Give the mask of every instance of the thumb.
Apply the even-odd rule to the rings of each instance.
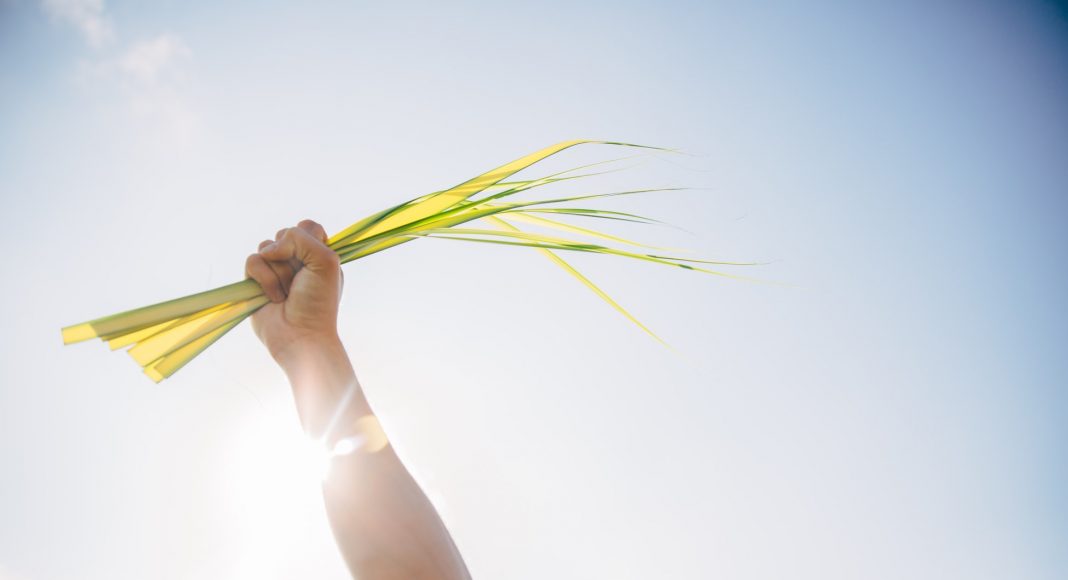
[[[314,272],[325,272],[339,269],[339,260],[338,255],[320,240],[302,227],[288,228],[279,240],[259,250],[260,254],[266,259],[272,261],[289,261],[295,259],[305,267]]]

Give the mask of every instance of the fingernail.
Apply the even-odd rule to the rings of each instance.
[[[277,244],[278,243],[271,243],[260,250],[260,254],[267,253],[268,253],[272,251],[276,248]]]

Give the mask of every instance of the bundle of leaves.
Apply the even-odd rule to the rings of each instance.
[[[617,220],[649,224],[656,221],[630,213],[570,205],[617,196],[668,190],[677,188],[643,189],[518,202],[516,195],[545,185],[599,175],[593,168],[608,162],[586,165],[532,180],[507,180],[521,170],[573,146],[589,143],[655,149],[638,145],[600,141],[573,140],[559,143],[501,166],[448,189],[427,194],[366,217],[329,238],[328,243],[344,264],[420,238],[437,238],[535,248],[582,283],[629,320],[656,339],[656,335],[586,277],[559,256],[557,252],[580,252],[621,257],[724,276],[739,277],[703,267],[709,265],[743,266],[752,264],[691,259],[651,253],[657,248],[558,220],[562,215],[593,220]],[[128,353],[156,383],[169,377],[269,301],[260,286],[251,278],[204,292],[100,318],[61,329],[65,345],[99,337],[114,350],[128,347]],[[537,226],[561,232],[554,236],[522,230],[517,224]],[[493,229],[470,227],[477,221]]]

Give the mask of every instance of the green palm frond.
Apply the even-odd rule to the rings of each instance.
[[[560,217],[607,220],[652,224],[661,222],[630,213],[582,207],[558,206],[619,196],[673,190],[681,188],[640,189],[608,193],[589,194],[530,201],[512,201],[512,196],[565,181],[583,180],[617,170],[588,171],[595,167],[632,158],[628,157],[592,163],[535,179],[507,181],[515,174],[555,154],[580,144],[601,144],[662,151],[670,150],[616,142],[573,140],[553,145],[477,176],[448,189],[434,192],[367,216],[329,238],[328,243],[344,264],[419,238],[433,238],[534,248],[574,277],[613,308],[659,342],[663,341],[595,284],[558,255],[562,251],[616,256],[739,279],[750,279],[703,266],[745,266],[753,263],[700,260],[661,254],[672,251],[562,221]],[[268,301],[258,283],[249,279],[196,294],[104,317],[61,329],[65,345],[99,337],[113,349],[124,348],[156,383],[172,375]],[[548,235],[518,229],[516,222],[556,231],[560,235]],[[479,219],[496,229],[459,227]],[[612,244],[634,247],[622,250]]]

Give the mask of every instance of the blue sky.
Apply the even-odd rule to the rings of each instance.
[[[61,347],[60,326],[235,281],[259,240],[308,216],[334,231],[373,211],[465,179],[512,158],[567,138],[602,138],[681,148],[688,152],[603,178],[598,191],[645,185],[691,185],[694,191],[613,202],[605,207],[648,214],[688,230],[621,228],[621,232],[714,258],[768,261],[754,274],[789,286],[747,284],[598,258],[574,262],[675,347],[665,351],[533,252],[422,241],[349,265],[341,328],[366,391],[398,450],[441,511],[476,578],[1058,578],[1068,566],[1066,431],[1066,187],[1068,171],[1068,23],[1063,9],[1049,2],[544,2],[540,3],[142,2],[3,0],[0,7],[0,239],[7,251],[0,369],[0,580],[346,577],[321,513],[314,478],[294,477],[296,426],[286,385],[247,327],[238,329],[172,379],[155,387],[128,360],[95,344]],[[553,163],[563,167],[616,154],[591,148]]]

